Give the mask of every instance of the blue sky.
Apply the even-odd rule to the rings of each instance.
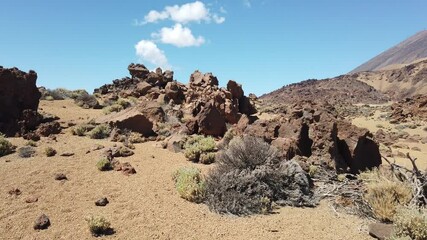
[[[0,65],[7,67],[18,67],[26,71],[33,68],[39,75],[38,84],[49,88],[64,87],[71,89],[84,88],[90,91],[117,78],[128,76],[127,67],[130,62],[141,62],[153,70],[158,64],[173,68],[177,81],[188,83],[189,75],[196,69],[205,72],[213,72],[224,86],[230,78],[243,84],[246,93],[252,92],[258,95],[269,92],[287,84],[307,79],[332,77],[346,73],[376,55],[417,32],[427,28],[427,1],[423,0],[205,0],[201,1],[95,0],[0,0]]]

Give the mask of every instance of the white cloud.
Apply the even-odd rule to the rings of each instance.
[[[251,8],[252,4],[251,6],[251,1],[249,0],[244,0],[243,2],[245,7],[250,8]]]
[[[220,12],[224,14],[228,13],[227,12],[225,8],[221,6],[220,8]]]
[[[205,39],[202,36],[194,37],[190,29],[186,27],[183,27],[183,25],[179,23],[175,24],[172,28],[163,27],[158,33],[154,33],[153,32],[152,37],[156,39],[159,39],[162,43],[169,44],[179,47],[184,47],[199,46],[205,43]]]
[[[170,68],[170,66],[166,57],[163,51],[159,49],[155,43],[151,41],[147,40],[142,40],[136,44],[135,47],[136,51],[136,55],[140,58],[141,61],[148,62],[158,67],[167,68],[165,69]]]
[[[155,10],[151,10],[144,18],[144,22],[141,24],[154,23],[163,20],[170,19],[175,22],[185,24],[191,22],[197,22],[199,23],[203,21],[209,22],[213,19],[218,24],[225,22],[225,17],[220,17],[216,14],[211,14],[209,9],[205,6],[204,2],[196,1],[192,3],[187,3],[182,5],[166,6],[163,11],[160,12]]]
[[[212,17],[214,21],[218,24],[220,24],[224,22],[225,21],[225,17],[220,17],[216,14],[215,13]]]

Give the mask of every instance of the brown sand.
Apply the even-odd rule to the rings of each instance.
[[[366,232],[366,221],[353,216],[334,212],[325,201],[317,208],[302,208],[284,207],[273,214],[248,217],[225,216],[210,212],[207,206],[186,201],[177,195],[171,176],[174,171],[183,166],[196,166],[206,171],[209,167],[187,162],[182,154],[177,154],[155,147],[153,142],[136,145],[135,155],[118,160],[131,162],[138,173],[129,177],[115,171],[103,172],[98,171],[95,165],[102,150],[85,153],[96,144],[111,146],[115,144],[105,140],[93,140],[86,137],[75,137],[65,130],[65,134],[58,135],[57,142],[49,143],[47,139],[43,139],[37,148],[37,156],[27,159],[19,158],[16,153],[0,158],[0,239],[93,239],[84,218],[91,215],[105,216],[111,223],[116,233],[103,238],[112,239],[371,239]],[[82,121],[101,113],[95,110],[84,110],[75,106],[69,101],[61,101],[47,102],[43,101],[41,105],[44,111],[58,115],[64,121]],[[49,215],[52,225],[46,230],[36,231],[32,229],[34,221],[42,213]],[[42,152],[46,146],[51,146],[60,152],[71,151],[76,154],[71,157],[45,157]],[[99,197],[107,197],[111,203],[105,207],[97,207],[94,203]],[[54,180],[54,173],[65,173],[69,180],[64,182]],[[19,188],[23,193],[17,197],[12,197],[7,192],[13,188]],[[35,203],[25,203],[25,199],[30,196],[36,196],[40,199]],[[25,140],[15,138],[10,140],[17,146],[24,146]]]

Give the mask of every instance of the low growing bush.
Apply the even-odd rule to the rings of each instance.
[[[51,157],[56,155],[57,151],[51,147],[47,147],[44,152],[47,157]]]
[[[277,150],[261,139],[247,136],[241,138],[234,138],[230,143],[227,149],[219,153],[217,160],[218,164],[216,168],[212,170],[206,178],[206,202],[210,209],[219,213],[228,213],[238,215],[245,215],[270,212],[274,203],[279,205],[302,206],[307,206],[311,207],[317,205],[318,200],[314,198],[309,179],[307,175],[295,161],[280,161],[277,156]]]
[[[423,240],[427,240],[427,209],[418,209],[414,207],[410,208],[408,207],[398,209],[394,218],[393,229],[393,235],[394,235],[391,239],[402,239]]]
[[[4,135],[0,134],[0,157],[13,153],[16,147],[11,144],[5,137]]]
[[[91,95],[87,93],[83,93],[77,96],[76,96],[74,100],[77,105],[81,107],[86,109],[90,109],[91,108],[96,109],[100,108],[100,107],[99,103],[95,96]]]
[[[195,168],[184,167],[179,169],[174,173],[173,178],[175,182],[175,186],[180,196],[185,199],[189,201],[199,203],[204,200],[205,192],[205,182],[203,178],[199,169]]]
[[[35,152],[36,152],[34,148],[30,146],[25,146],[18,149],[18,155],[22,158],[29,158],[34,156]]]
[[[89,228],[90,232],[95,236],[110,234],[112,231],[110,222],[105,219],[107,218],[100,216],[91,216],[84,219],[87,221]]]
[[[96,167],[97,165],[98,170],[103,171],[107,171],[112,169],[112,166],[111,161],[107,160],[109,159],[104,158],[102,159],[101,159],[97,162]]]
[[[93,139],[101,139],[108,138],[111,132],[111,128],[106,124],[102,124],[97,126],[88,133],[89,137]]]
[[[365,184],[366,190],[364,198],[371,208],[373,213],[374,217],[381,221],[388,222],[392,221],[398,208],[407,204],[412,200],[412,191],[410,186],[400,181],[384,170],[373,169],[374,170],[361,173],[359,177]]]
[[[184,154],[187,159],[191,161],[196,162],[206,163],[206,164],[214,162],[215,158],[215,154],[211,154],[216,151],[216,145],[214,139],[211,137],[206,137],[198,135],[197,135],[188,139],[185,145],[184,146],[184,150],[185,148]]]
[[[112,113],[113,112],[119,112],[123,110],[124,109],[122,105],[116,104],[114,104],[103,108],[103,113],[107,115],[108,114]]]

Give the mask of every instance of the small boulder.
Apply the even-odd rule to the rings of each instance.
[[[56,175],[55,173],[54,179],[59,181],[64,180],[68,180],[65,174],[61,173],[57,173]]]
[[[50,220],[47,215],[43,214],[37,218],[34,224],[33,228],[36,230],[40,230],[47,229],[50,225]]]
[[[108,199],[104,197],[105,198],[102,198],[98,199],[95,203],[96,206],[105,206],[109,203]]]
[[[380,240],[385,240],[390,238],[392,234],[393,230],[393,226],[391,224],[377,223],[371,223],[368,227],[369,234],[373,237]]]

